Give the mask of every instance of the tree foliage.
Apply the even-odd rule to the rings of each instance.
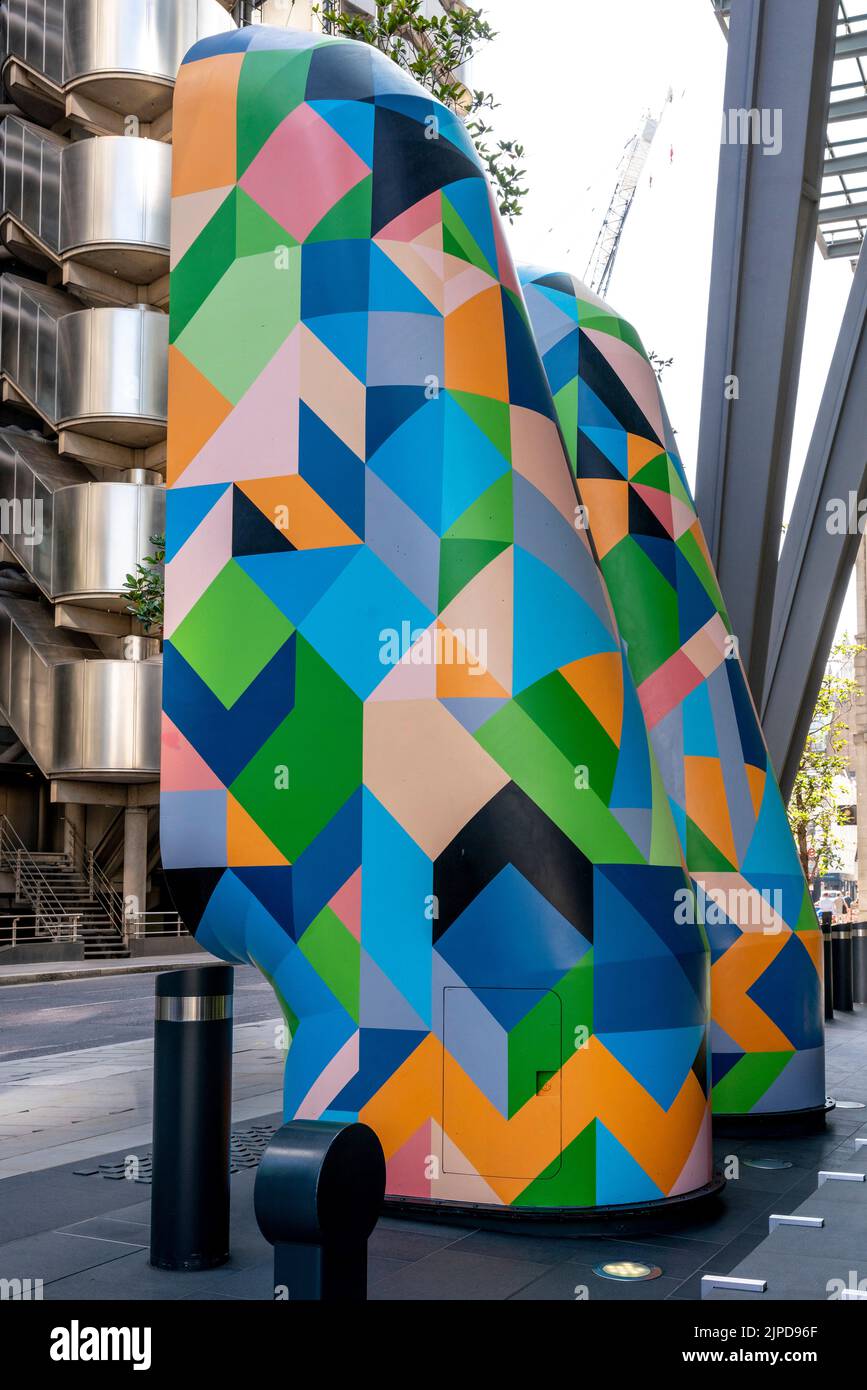
[[[325,0],[313,7],[326,31],[370,44],[410,74],[448,108],[463,117],[477,151],[488,172],[497,197],[500,213],[511,221],[520,214],[527,189],[522,186],[526,171],[521,164],[525,148],[517,141],[498,139],[486,115],[498,106],[490,92],[468,89],[460,79],[460,71],[481,48],[497,37],[482,11],[474,10],[456,0],[443,0],[442,14],[424,15],[422,0],[377,0],[375,15],[344,12],[334,0]]]
[[[842,842],[838,827],[845,823],[839,803],[840,780],[847,772],[848,724],[845,717],[853,701],[862,695],[853,673],[853,658],[863,647],[853,643],[845,633],[832,649],[819,692],[813,718],[789,803],[788,814],[804,872],[808,879],[821,876],[840,867]]]
[[[136,566],[134,574],[127,573],[123,593],[128,602],[127,610],[140,621],[146,633],[163,626],[164,606],[164,582],[165,536],[161,534],[150,535],[150,543],[155,553],[147,555]]]

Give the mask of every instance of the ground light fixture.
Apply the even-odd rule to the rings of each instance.
[[[648,1281],[653,1280],[661,1276],[663,1270],[658,1266],[638,1261],[623,1260],[603,1263],[593,1266],[594,1274],[602,1278],[615,1281]]]

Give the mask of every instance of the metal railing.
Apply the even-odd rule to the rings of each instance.
[[[80,922],[80,914],[68,914],[65,922],[55,922],[52,930],[47,929],[42,919],[33,914],[18,914],[13,916],[0,916],[0,949],[7,947],[14,947],[21,941],[28,942],[37,941],[47,936],[54,942],[77,942]]]
[[[151,911],[130,915],[126,920],[126,933],[128,939],[155,936],[185,936],[189,934],[179,914],[170,912]]]
[[[65,855],[71,867],[77,870],[86,882],[91,899],[104,911],[108,925],[122,939],[126,934],[125,905],[123,895],[108,878],[97,861],[93,850],[87,849],[75,827],[67,821],[65,836]]]
[[[38,934],[48,934],[58,939],[75,914],[70,914],[40,867],[39,856],[28,850],[6,815],[0,815],[0,867],[14,875],[16,901],[28,901],[33,909],[32,916],[36,924]],[[25,919],[23,914],[16,921]]]

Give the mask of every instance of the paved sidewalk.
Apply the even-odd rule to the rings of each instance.
[[[73,978],[89,978],[136,973],[148,973],[191,966],[223,963],[206,951],[199,950],[181,955],[144,957],[126,960],[47,962],[13,965],[0,965],[0,986],[7,985],[29,984]]]
[[[149,1143],[151,1135],[153,1072],[153,1040],[148,1039],[0,1063],[0,1178],[47,1169],[99,1155],[122,1146],[127,1150]],[[281,1108],[284,1053],[277,1045],[281,1020],[239,1025],[234,1028],[233,1120],[246,1120]],[[0,1205],[5,1196],[0,1182]]]

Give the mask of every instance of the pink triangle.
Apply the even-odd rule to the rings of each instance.
[[[437,190],[403,212],[376,233],[376,239],[392,240],[411,242],[422,233],[441,221],[442,215],[441,195]]]
[[[709,1182],[712,1175],[712,1130],[710,1108],[705,1113],[700,1130],[688,1159],[673,1186],[666,1195],[672,1196],[696,1190]]]
[[[360,941],[361,935],[361,868],[359,867],[335,894],[328,905],[353,936]]]
[[[163,712],[162,724],[161,790],[167,792],[182,791],[225,790],[222,783],[168,716]]]
[[[379,701],[388,700],[416,700],[436,698],[436,665],[433,659],[423,659],[413,662],[413,656],[424,657],[423,646],[428,643],[428,652],[435,652],[435,637],[436,625],[434,622],[398,662],[391,667],[385,677],[369,696],[369,700]]]
[[[182,486],[291,475],[298,473],[298,448],[300,380],[300,335],[296,327],[229,415],[183,472],[179,481]]]
[[[427,1119],[416,1132],[387,1162],[386,1192],[391,1195],[428,1198],[432,1195],[431,1178],[427,1176],[432,1147],[431,1121]]]
[[[652,512],[669,533],[669,535],[673,535],[674,525],[670,495],[646,484],[634,484],[630,484]]]

